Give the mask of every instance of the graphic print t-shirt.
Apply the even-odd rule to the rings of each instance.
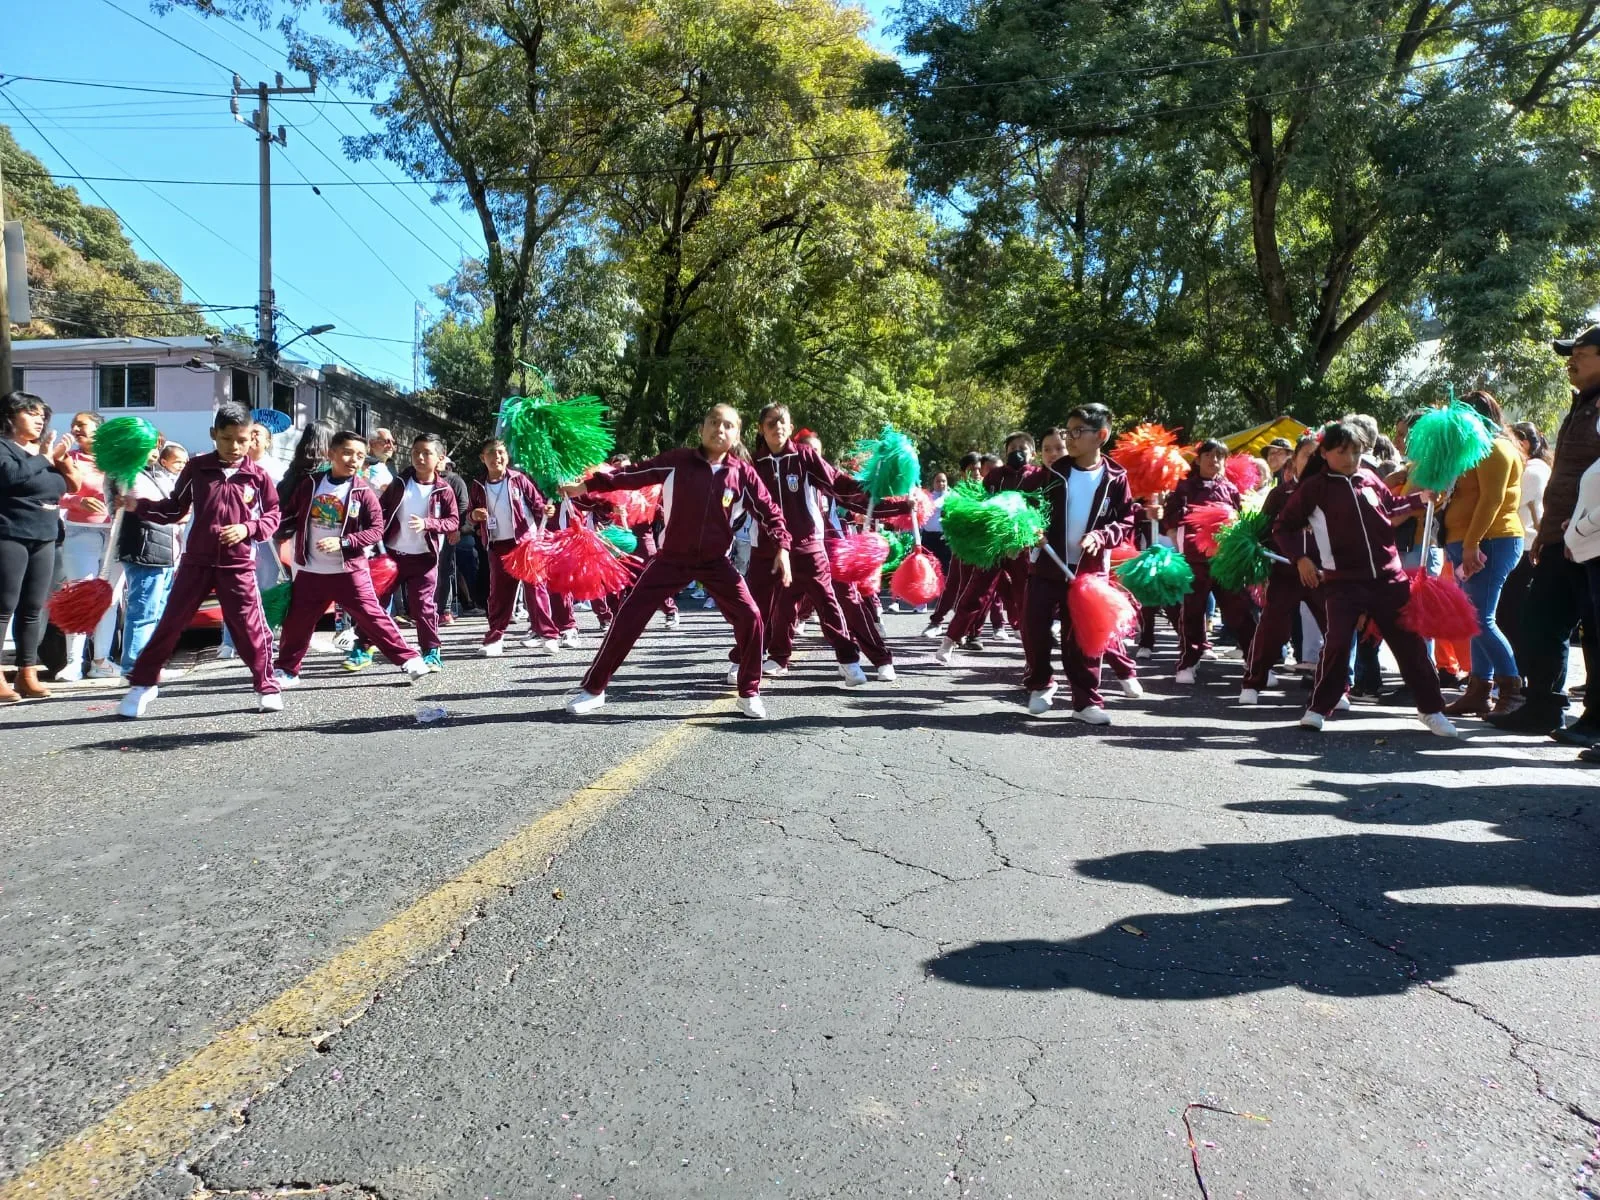
[[[330,554],[319,549],[318,542],[327,537],[342,537],[352,486],[352,480],[335,481],[326,476],[318,486],[310,504],[306,570],[316,573],[331,574],[343,572],[345,568],[342,550],[337,550]]]

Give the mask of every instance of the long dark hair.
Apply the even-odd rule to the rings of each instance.
[[[1547,441],[1535,425],[1530,422],[1517,422],[1509,428],[1526,449],[1527,457],[1530,461],[1537,459],[1548,465],[1553,465],[1553,454]]]
[[[307,424],[298,441],[290,464],[286,470],[278,487],[280,503],[285,502],[299,484],[322,466],[326,461],[336,429],[332,422],[320,419]]]
[[[20,390],[10,392],[0,399],[0,435],[9,437],[13,435],[15,418],[24,412],[38,412],[42,414],[47,425],[53,412],[50,407],[40,396]]]

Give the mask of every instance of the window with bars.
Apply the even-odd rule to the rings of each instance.
[[[155,369],[153,364],[118,364],[99,366],[98,408],[105,410],[151,409],[155,407],[154,389]]]

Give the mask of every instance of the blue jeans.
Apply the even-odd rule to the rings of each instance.
[[[1464,581],[1463,588],[1475,607],[1483,631],[1471,641],[1471,674],[1480,678],[1518,679],[1521,675],[1509,642],[1496,622],[1496,610],[1507,579],[1520,560],[1523,552],[1521,536],[1509,536],[1483,540],[1479,547],[1488,564]],[[1459,567],[1464,558],[1464,542],[1452,542],[1445,547],[1450,561]]]
[[[164,610],[177,568],[124,564],[125,612],[120,668],[124,674],[131,672],[135,662],[149,640]]]

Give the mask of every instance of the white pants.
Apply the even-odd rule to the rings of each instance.
[[[70,583],[97,577],[106,548],[110,525],[92,526],[68,525],[62,550],[65,583]],[[119,620],[118,612],[123,574],[120,562],[112,560],[109,578],[114,590],[113,601],[93,632],[93,661],[99,662],[109,657]],[[70,634],[66,636],[68,666],[81,664],[88,635]]]

